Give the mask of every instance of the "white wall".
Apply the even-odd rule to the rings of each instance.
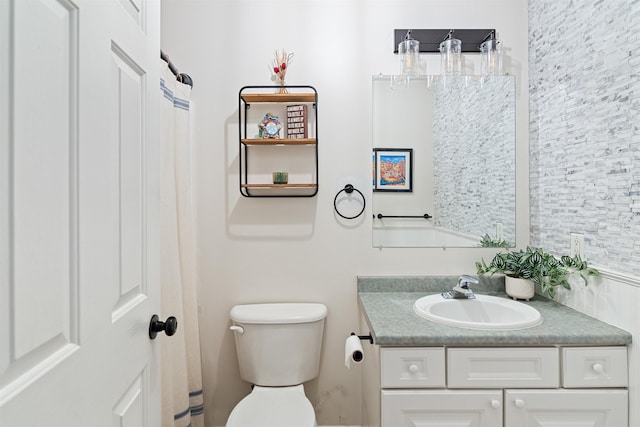
[[[342,362],[344,340],[357,326],[356,275],[417,275],[474,273],[474,262],[483,256],[488,259],[495,250],[471,249],[372,249],[370,207],[360,219],[349,221],[340,220],[333,212],[333,196],[350,181],[370,198],[371,116],[371,75],[399,73],[399,59],[392,53],[394,28],[496,28],[506,48],[507,70],[517,76],[517,182],[518,246],[528,244],[528,144],[527,5],[525,0],[356,1],[352,0],[228,1],[163,0],[163,48],[181,70],[191,75],[195,81],[192,112],[195,123],[194,187],[197,222],[201,329],[207,426],[223,425],[231,409],[250,389],[239,377],[233,340],[229,327],[228,313],[233,304],[269,301],[317,301],[327,304],[329,311],[320,377],[305,386],[322,425],[351,425],[360,423],[360,381],[358,369],[346,370]],[[311,84],[318,90],[320,172],[318,196],[311,199],[245,199],[238,192],[238,90],[245,85],[271,84],[268,69],[275,48],[296,52],[287,75],[288,84]],[[439,56],[428,56],[429,72],[439,73]],[[468,71],[478,70],[476,56],[465,63]]]

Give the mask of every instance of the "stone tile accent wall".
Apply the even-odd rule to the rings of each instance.
[[[495,239],[497,223],[503,224],[503,239],[515,244],[515,85],[513,77],[453,77],[447,76],[433,86],[434,121],[433,128],[434,154],[435,207],[434,222],[436,226],[476,236],[487,234]]]
[[[640,30],[640,0],[529,0],[530,152],[530,201],[531,245],[544,247],[557,254],[569,253],[571,232],[583,233],[585,238],[585,256],[591,263],[623,272],[640,274]]]

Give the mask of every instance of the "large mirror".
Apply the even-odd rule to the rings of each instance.
[[[373,146],[372,159],[373,181],[373,247],[509,247],[515,245],[515,81],[514,76],[381,76],[373,76]]]

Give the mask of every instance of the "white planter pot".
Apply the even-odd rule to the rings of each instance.
[[[535,284],[530,280],[526,279],[516,278],[505,276],[505,285],[506,293],[514,299],[523,299],[527,301],[533,297],[535,293]]]

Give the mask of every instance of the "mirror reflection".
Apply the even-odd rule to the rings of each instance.
[[[372,162],[373,184],[373,247],[510,247],[515,245],[515,80],[513,76],[381,76],[373,76],[373,143]]]

